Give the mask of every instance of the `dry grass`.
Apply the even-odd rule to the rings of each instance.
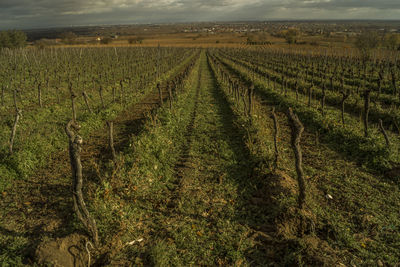
[[[70,45],[60,44],[55,47],[155,47],[159,45],[162,47],[185,47],[208,48],[236,48],[257,49],[267,47],[273,49],[282,49],[295,51],[296,53],[329,54],[357,54],[356,50],[353,46],[351,39],[345,40],[331,39],[321,36],[302,36],[300,40],[303,44],[290,45],[286,43],[284,39],[275,37],[269,35],[266,40],[270,42],[270,45],[247,45],[248,34],[244,33],[217,33],[213,34],[209,33],[166,33],[164,34],[150,34],[138,36],[123,36],[117,39],[112,40],[111,44],[102,44],[99,42],[94,42],[94,37],[82,37],[78,39],[83,44]],[[142,43],[130,44],[128,40],[133,37],[139,37],[143,38]]]

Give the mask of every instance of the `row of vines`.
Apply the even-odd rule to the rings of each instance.
[[[359,62],[354,59],[343,57],[309,56],[288,54],[268,50],[254,51],[243,49],[223,49],[215,51],[216,57],[227,67],[268,97],[274,99],[280,107],[292,107],[299,115],[306,125],[325,141],[332,144],[336,149],[369,168],[379,171],[389,170],[399,162],[399,148],[396,141],[400,132],[399,93],[398,87],[399,67],[397,62],[386,60],[380,60]]]
[[[1,126],[0,137],[1,143],[0,172],[2,177],[0,189],[5,189],[14,178],[26,178],[39,167],[43,167],[46,163],[49,154],[65,148],[65,138],[64,127],[67,121],[72,118],[80,123],[82,127],[81,133],[85,139],[94,130],[104,127],[106,121],[111,121],[116,115],[129,106],[140,101],[148,92],[156,88],[157,83],[166,81],[176,72],[180,65],[192,58],[194,50],[188,49],[160,48],[81,48],[67,48],[63,49],[36,50],[32,49],[10,50],[3,50],[0,55],[1,69],[0,79],[1,97],[0,106]]]

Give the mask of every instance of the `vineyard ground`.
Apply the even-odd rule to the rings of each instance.
[[[35,261],[35,251],[39,243],[50,238],[58,238],[68,236],[76,230],[77,222],[69,219],[73,214],[71,208],[73,204],[71,197],[71,175],[68,152],[66,150],[50,156],[48,165],[44,168],[39,170],[28,179],[16,180],[12,188],[8,190],[1,202],[3,217],[7,221],[2,221],[0,227],[3,238],[2,242],[9,244],[1,249],[10,252],[9,256],[16,256],[16,262],[21,260],[29,264]],[[128,143],[132,135],[138,135],[143,129],[146,118],[160,105],[158,92],[154,91],[150,93],[140,102],[122,112],[114,121],[114,143],[117,151],[121,151]],[[85,140],[82,152],[82,163],[84,167],[84,177],[96,184],[98,179],[111,163],[111,154],[108,148],[108,127],[91,134],[89,139]],[[73,235],[58,242],[66,243],[82,241],[83,235]],[[47,251],[40,257],[46,257],[55,253],[56,257],[66,257],[62,254],[57,254],[58,246],[52,249],[46,246]],[[164,87],[163,100],[166,101],[168,93]],[[89,191],[94,189],[89,187]]]
[[[177,266],[266,266],[315,265],[340,266],[350,264],[357,266],[374,266],[378,261],[394,265],[400,256],[398,246],[400,235],[393,230],[399,225],[400,195],[398,185],[370,173],[342,155],[329,145],[318,142],[315,134],[306,128],[301,144],[304,154],[304,168],[308,183],[309,198],[303,214],[297,214],[295,209],[298,192],[293,153],[290,148],[290,128],[283,110],[276,109],[280,131],[278,142],[280,161],[278,170],[271,172],[273,124],[269,110],[279,104],[265,94],[256,93],[251,121],[243,112],[243,103],[237,104],[221,82],[204,50],[185,83],[184,88],[174,99],[171,110],[164,90],[164,104],[160,107],[158,92],[152,92],[140,102],[120,114],[115,121],[114,137],[118,154],[118,162],[114,167],[108,148],[107,128],[92,134],[84,144],[82,153],[85,184],[85,199],[98,224],[101,246],[98,250],[91,250],[92,262],[98,265]],[[1,202],[0,241],[0,260],[9,265],[30,265],[45,260],[71,261],[80,260],[81,265],[87,264],[88,255],[82,243],[86,239],[84,229],[74,217],[72,210],[70,165],[67,150],[52,156],[51,164],[25,180],[19,180],[4,194]],[[299,237],[296,231],[301,226],[301,218],[306,218],[305,237]],[[73,253],[64,248],[76,244],[79,251]]]
[[[297,256],[309,253],[308,256],[329,265],[333,264],[330,260],[334,262],[351,262],[357,265],[375,265],[377,260],[394,264],[398,262],[396,245],[391,241],[399,238],[398,234],[393,235],[392,229],[388,230],[388,225],[394,226],[398,224],[398,220],[393,217],[399,204],[399,188],[397,183],[389,180],[384,176],[373,173],[359,165],[351,159],[345,157],[334,147],[342,144],[325,143],[317,135],[306,127],[302,139],[302,143],[304,166],[309,183],[310,197],[309,202],[311,214],[315,215],[317,219],[311,229],[311,236],[319,238],[308,244],[306,240],[301,241],[297,251],[292,254]],[[281,159],[281,170],[291,177],[296,177],[293,164],[294,158],[290,149],[290,129],[287,123],[286,111],[279,108],[280,104],[267,90],[260,87],[255,90],[256,96],[254,125],[258,125],[260,132],[265,132],[265,139],[271,140],[273,135],[273,122],[269,116],[271,107],[277,107],[278,123],[281,128],[278,143]],[[281,200],[284,206],[291,200],[286,194]],[[391,236],[390,241],[379,236]],[[340,260],[335,257],[331,258],[327,255],[334,255],[339,256]],[[314,248],[318,248],[321,252],[315,253]],[[322,254],[323,247],[328,249]],[[333,199],[327,198],[328,193]],[[289,218],[294,212],[289,212]],[[269,144],[272,150],[273,144]]]

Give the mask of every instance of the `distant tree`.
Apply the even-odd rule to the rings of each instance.
[[[0,32],[0,48],[18,48],[25,47],[26,43],[27,37],[25,33],[21,31],[11,30],[7,31],[4,31]]]
[[[20,48],[26,46],[26,42],[27,38],[26,34],[24,32],[20,31],[12,30],[14,31],[9,31],[10,40],[14,48]]]
[[[78,36],[75,33],[71,32],[65,32],[61,34],[60,37],[61,38],[63,43],[66,44],[75,44],[77,40]]]
[[[400,46],[400,36],[397,34],[396,34],[392,33],[394,34],[389,34],[385,35],[384,41],[384,46],[388,49],[393,50],[397,50]]]
[[[1,32],[0,33],[0,47],[3,48],[10,48],[11,46],[11,42],[8,32],[4,31],[3,31]]]
[[[250,45],[263,45],[270,44],[272,43],[268,40],[269,36],[268,34],[264,33],[258,33],[254,34],[249,34],[247,38],[247,44]]]
[[[298,37],[300,34],[300,32],[296,29],[289,29],[284,35],[284,37],[287,43],[289,44],[293,44],[297,43],[298,39]]]
[[[357,36],[357,37],[355,41],[355,45],[359,51],[361,55],[363,60],[367,60],[370,56],[372,50],[378,47],[379,43],[379,35],[375,32],[364,32]]]

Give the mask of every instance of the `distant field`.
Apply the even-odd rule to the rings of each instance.
[[[143,40],[139,43],[131,44],[127,41],[131,38],[136,38],[139,36],[122,36],[112,40],[111,43],[106,45],[95,39],[98,37],[79,37],[78,41],[86,44],[68,45],[69,46],[77,47],[88,46],[97,46],[101,47],[112,46],[120,47],[127,46],[135,46],[152,47],[160,45],[160,46],[183,47],[200,47],[204,48],[211,47],[237,47],[250,46],[247,41],[250,36],[259,36],[256,34],[234,33],[218,33],[214,34],[204,33],[178,33],[174,34],[164,34],[146,35],[140,36]],[[269,36],[263,40],[272,44],[269,46],[276,47],[299,49],[311,49],[324,48],[328,49],[337,48],[350,48],[354,47],[354,39],[343,39],[342,37],[328,38],[321,36],[305,36],[300,38],[298,42],[306,42],[306,44],[288,45],[284,38],[280,38]],[[264,46],[255,44],[251,46]],[[59,45],[63,46],[59,39]]]

